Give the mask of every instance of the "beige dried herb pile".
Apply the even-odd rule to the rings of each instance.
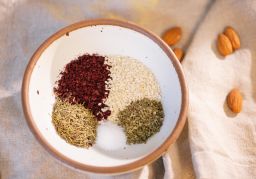
[[[138,100],[130,103],[126,108],[118,113],[118,123],[122,128],[123,126],[127,139],[127,143],[130,144],[135,144],[146,143],[147,140],[156,133],[159,132],[163,122],[164,114],[161,102],[155,100],[151,100],[147,98],[143,98],[142,100]]]
[[[57,99],[53,109],[52,116],[52,121],[57,132],[65,141],[71,144],[79,147],[83,147],[87,148],[91,146],[95,143],[96,137],[97,120],[93,114],[87,109],[82,105],[78,104],[73,105],[67,102],[65,102],[59,99]]]

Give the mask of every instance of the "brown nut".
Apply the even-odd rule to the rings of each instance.
[[[230,41],[227,36],[226,36],[223,34],[219,34],[217,41],[217,48],[220,54],[224,56],[231,54],[233,52],[232,45]]]
[[[224,33],[229,39],[231,42],[233,49],[235,50],[240,48],[240,40],[239,36],[236,32],[232,27],[229,26],[225,28]]]
[[[180,62],[181,60],[182,62],[182,60],[184,53],[182,49],[180,48],[174,48],[173,51]]]
[[[182,35],[182,31],[180,27],[175,27],[173,28],[172,28],[168,30],[163,34],[162,39],[169,45],[174,45],[180,40]]]
[[[240,113],[242,109],[243,99],[243,98],[239,90],[238,89],[234,89],[230,91],[227,97],[227,104],[230,110],[235,113]]]

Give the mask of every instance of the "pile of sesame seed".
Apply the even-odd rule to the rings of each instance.
[[[111,89],[108,97],[105,104],[108,105],[111,111],[111,115],[107,119],[114,122],[118,122],[117,116],[118,112],[122,110],[127,106],[133,101],[140,100],[145,98],[161,101],[160,89],[156,80],[152,72],[143,64],[137,60],[133,59],[129,57],[117,56],[108,56],[107,59],[108,59],[107,63],[112,66],[110,69],[112,79],[110,83],[110,87]]]

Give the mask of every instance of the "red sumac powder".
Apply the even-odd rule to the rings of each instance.
[[[57,81],[57,85],[54,89],[56,96],[63,100],[70,102],[72,104],[83,104],[87,108],[91,110],[98,120],[106,119],[112,113],[104,103],[109,94],[109,87],[107,82],[111,79],[109,70],[112,66],[105,64],[106,60],[105,57],[93,54],[94,55],[85,54],[72,61],[66,65],[64,71],[60,72],[61,78]]]

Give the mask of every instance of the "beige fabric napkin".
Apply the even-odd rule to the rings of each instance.
[[[98,176],[81,172],[70,168],[57,161],[45,151],[32,135],[27,126],[23,116],[20,99],[20,91],[23,73],[26,65],[32,54],[41,43],[54,32],[67,25],[82,20],[94,18],[114,18],[128,20],[132,21],[160,35],[167,28],[178,25],[183,28],[183,37],[178,46],[188,47],[192,37],[202,17],[207,11],[210,0],[187,1],[165,0],[127,0],[123,1],[115,0],[94,1],[88,0],[78,0],[74,1],[66,0],[41,0],[0,0],[0,96],[0,178],[4,179],[9,178],[62,178],[140,178],[144,179],[149,178],[163,178],[164,172],[164,167],[161,159],[139,171],[115,177],[107,176]],[[186,130],[176,144],[171,147],[170,152],[172,160],[173,172],[169,166],[165,170],[169,172],[176,178],[184,178],[183,173],[187,173],[192,170],[192,166],[187,138]]]
[[[231,178],[236,179],[244,178],[249,179],[256,178],[256,1],[252,0],[239,1],[233,0],[221,0],[215,2],[198,30],[192,43],[187,52],[183,65],[190,92],[190,107],[188,116],[189,124],[189,137],[192,154],[193,163],[197,178],[207,178],[222,179]],[[216,49],[216,39],[218,34],[222,32],[226,25],[233,26],[241,36],[241,48],[234,53],[224,58],[220,56]],[[227,107],[225,100],[228,93],[233,88],[240,88],[244,99],[242,112],[235,116]]]

